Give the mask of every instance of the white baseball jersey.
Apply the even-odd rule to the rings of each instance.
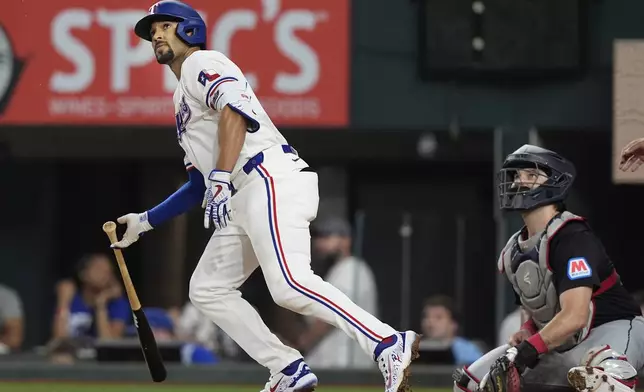
[[[244,117],[248,124],[248,132],[238,160],[232,172],[233,178],[248,160],[269,147],[288,143],[277,129],[259,102],[254,92],[239,67],[222,53],[210,50],[200,50],[190,55],[182,65],[181,76],[173,97],[174,103],[178,142],[185,152],[184,163],[187,169],[195,167],[206,177],[214,169],[219,155],[218,134],[218,125],[221,112],[226,105]]]

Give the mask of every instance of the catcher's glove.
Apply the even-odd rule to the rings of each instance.
[[[496,360],[496,361],[491,367],[482,390],[482,392],[520,392],[521,386],[521,373],[514,362],[506,355],[505,355]]]
[[[533,368],[537,365],[539,355],[536,349],[527,341],[523,341],[522,343],[515,347],[508,349],[505,355],[497,359],[479,385],[479,389],[484,392],[519,392],[521,387],[521,376],[527,367]]]

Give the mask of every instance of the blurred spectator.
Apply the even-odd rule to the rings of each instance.
[[[365,311],[377,316],[377,289],[374,274],[367,263],[351,254],[352,241],[350,224],[343,219],[333,218],[319,222],[312,227],[314,255],[315,259],[312,263],[313,268],[318,275],[324,276],[325,280],[340,290]],[[307,327],[298,339],[298,347],[306,353],[305,358],[308,364],[315,368],[373,368],[373,358],[364,353],[358,344],[342,331],[320,320],[306,317]]]
[[[424,336],[420,348],[422,352],[424,346],[432,346],[436,343],[443,346],[450,348],[455,365],[462,366],[469,365],[475,361],[483,355],[481,349],[473,342],[457,335],[459,326],[457,314],[451,298],[443,295],[437,295],[427,299],[424,305],[422,323],[422,332]]]
[[[506,344],[515,332],[516,333],[521,328],[522,322],[521,323],[523,311],[521,307],[517,307],[514,311],[507,315],[502,322],[500,327],[499,332],[497,339],[497,346],[500,346]]]
[[[83,257],[78,265],[77,272],[78,285],[71,280],[64,280],[58,283],[56,288],[57,298],[57,307],[53,325],[53,339],[69,337],[89,337],[107,339],[121,338],[125,327],[131,319],[131,313],[129,304],[115,275],[110,259],[105,254],[92,254]]]
[[[4,285],[0,285],[0,354],[6,354],[12,351],[18,350],[22,346],[24,332],[23,309],[22,303],[16,291]]]
[[[54,340],[48,348],[48,352],[47,352],[49,361],[54,364],[63,364],[67,365],[72,364],[76,362],[77,356],[76,358],[77,345],[74,339],[62,338],[60,339]]]
[[[181,341],[175,333],[175,329],[173,321],[168,312],[160,308],[145,308],[144,311],[155,337],[159,344],[170,341]],[[210,349],[198,343],[187,342],[181,346],[181,360],[183,364],[213,364],[219,362],[218,358],[214,354]],[[136,336],[136,329],[132,324],[126,328],[126,334],[130,336]]]
[[[91,358],[95,356],[95,351],[93,350],[94,342],[92,337],[84,337],[78,338],[68,337],[52,340],[47,347],[47,357],[50,363],[59,364],[72,364],[80,359]]]
[[[187,302],[181,311],[176,317],[175,321],[176,329],[176,334],[178,338],[187,342],[191,342],[200,344],[216,353],[222,357],[235,358],[239,356],[241,350],[237,344],[222,330],[194,306],[191,302]]]

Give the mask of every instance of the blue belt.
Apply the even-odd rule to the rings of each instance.
[[[264,159],[264,154],[265,153],[261,152],[256,155],[247,161],[247,163],[243,166],[243,170],[247,175],[251,173],[256,167],[263,163]],[[293,147],[289,145],[282,145],[282,151],[287,154],[291,153],[297,155],[298,155],[297,151]]]

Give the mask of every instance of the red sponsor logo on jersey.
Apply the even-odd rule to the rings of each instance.
[[[568,277],[572,280],[582,278],[589,277],[592,275],[592,271],[585,258],[581,257],[578,257],[569,259],[568,264]]]

